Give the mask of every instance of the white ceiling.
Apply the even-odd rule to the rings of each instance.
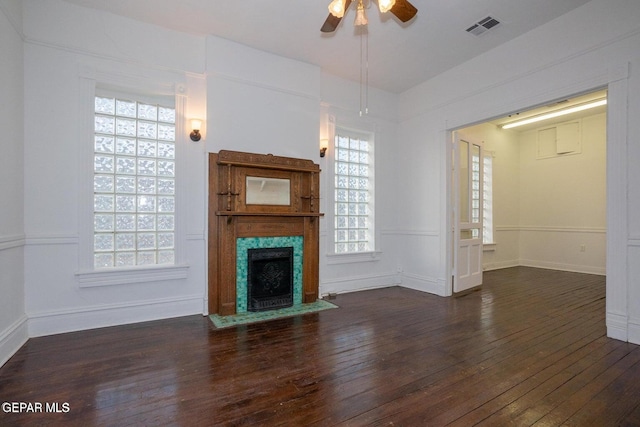
[[[396,93],[402,92],[451,68],[535,28],[588,2],[588,0],[409,0],[418,10],[417,17],[403,24],[390,14],[381,15],[375,4],[367,10],[369,41],[369,86]],[[203,35],[213,35],[238,42],[261,50],[320,66],[325,72],[358,82],[360,71],[360,39],[354,31],[355,1],[347,12],[336,32],[327,35],[319,31],[328,14],[327,6],[330,0],[116,0],[64,0],[70,3],[101,10],[179,31]],[[488,15],[502,23],[480,36],[469,35],[465,30]]]

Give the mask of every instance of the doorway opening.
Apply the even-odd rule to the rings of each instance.
[[[606,167],[607,157],[606,89],[560,100],[538,107],[456,130],[452,134],[462,133],[469,139],[483,144],[486,161],[483,188],[484,203],[482,207],[483,223],[481,262],[483,271],[518,266],[525,266],[606,275],[607,231]],[[459,199],[458,170],[455,166],[456,150],[452,147],[447,161],[451,168],[451,188],[454,193],[449,201],[449,217],[452,221],[451,279],[454,294],[456,275],[459,269],[460,231],[456,226],[456,203]],[[529,119],[571,108],[577,111],[508,129],[502,126],[523,119]],[[598,105],[588,109],[576,108],[602,100]]]

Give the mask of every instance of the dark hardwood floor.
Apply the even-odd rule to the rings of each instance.
[[[579,426],[640,425],[640,346],[605,338],[605,277],[519,267],[486,273],[483,289],[458,298],[443,298],[398,287],[339,295],[334,301],[340,309],[216,331],[206,317],[194,316],[31,339],[0,371],[0,402],[31,402],[60,403],[60,413],[0,413],[0,425],[119,425],[279,425],[510,426]]]

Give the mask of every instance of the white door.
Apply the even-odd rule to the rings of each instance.
[[[483,190],[483,144],[472,141],[458,132],[454,132],[453,162],[454,216],[453,220],[454,228],[454,263],[453,292],[457,293],[482,285],[482,257],[483,249],[482,244],[483,226],[482,222]]]

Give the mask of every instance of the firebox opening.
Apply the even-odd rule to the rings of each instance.
[[[281,247],[279,248],[264,248],[248,249],[247,292],[247,310],[252,312],[269,310],[293,306],[293,247]]]

